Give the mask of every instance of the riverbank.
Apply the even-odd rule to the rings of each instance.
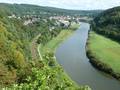
[[[74,31],[75,30],[78,28],[78,25],[76,25],[68,29],[62,30],[58,36],[54,38],[45,45],[46,46],[40,45],[38,51],[41,52],[42,55],[41,56],[43,57],[43,61],[47,67],[50,67],[53,71],[55,68],[56,76],[58,76],[54,78],[58,81],[57,83],[61,84],[61,82],[63,86],[68,88],[65,89],[74,90],[89,90],[91,89],[87,86],[79,86],[73,81],[71,79],[66,73],[60,65],[58,64],[54,55],[56,49],[58,45],[71,35]],[[46,57],[47,55],[47,59]],[[66,86],[67,85],[69,86]]]
[[[96,33],[91,31],[90,33],[89,31],[89,36],[86,47],[87,55],[90,60],[90,63],[95,67],[98,69],[107,73],[119,80],[120,80],[120,62],[119,64],[120,60],[120,44],[105,37],[97,34]]]
[[[59,44],[69,37],[69,36],[73,34],[74,31],[78,29],[80,25],[78,24],[74,24],[68,29],[62,29],[59,35],[51,40],[45,45],[44,46],[40,44],[38,47],[38,52],[42,52],[41,53],[43,56],[47,51],[54,52],[55,52],[55,51]]]

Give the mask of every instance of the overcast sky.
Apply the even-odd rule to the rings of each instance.
[[[120,6],[120,0],[0,0],[0,2],[9,3],[17,3],[21,4],[19,3],[30,4],[34,4],[42,6],[48,6],[61,8],[70,9],[84,10],[97,9],[106,9],[117,6]]]

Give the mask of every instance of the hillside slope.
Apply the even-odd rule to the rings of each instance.
[[[94,28],[91,30],[93,30],[100,34],[105,35],[105,36],[117,41],[120,42],[120,7],[114,7],[116,8],[109,9],[103,12],[94,19],[94,22],[93,22],[91,27]]]
[[[31,68],[30,61],[33,60],[32,55],[31,57],[30,45],[31,41],[34,37],[40,33],[41,33],[44,39],[46,39],[41,43],[45,43],[50,40],[53,36],[57,35],[60,31],[60,28],[56,26],[54,31],[49,32],[49,26],[52,26],[55,21],[53,20],[48,20],[46,18],[42,18],[39,20],[29,25],[24,25],[24,23],[28,18],[26,17],[22,18],[22,14],[20,19],[19,19],[15,17],[11,18],[9,18],[9,15],[13,13],[13,10],[14,12],[19,13],[17,12],[21,13],[25,11],[19,11],[23,9],[23,7],[16,7],[15,9],[19,10],[17,11],[15,11],[11,8],[7,8],[9,7],[7,6],[14,7],[14,5],[10,5],[6,6],[4,4],[0,4],[0,41],[0,85],[8,85],[17,82],[23,82],[24,79],[29,75],[31,71],[29,68]],[[25,8],[25,9],[29,11],[29,9]],[[47,20],[46,21],[43,20],[45,19]],[[30,18],[32,18],[31,16]],[[47,36],[44,36],[45,35]]]

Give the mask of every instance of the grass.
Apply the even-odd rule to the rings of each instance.
[[[48,50],[51,51],[55,51],[56,47],[69,36],[71,35],[73,31],[69,30],[62,30],[58,36],[54,38],[50,41],[44,46],[41,45],[40,50],[42,54],[46,53],[44,52]]]
[[[40,45],[40,50],[42,54],[46,53],[44,52],[48,50],[50,51],[53,51],[54,52],[57,46],[67,38],[71,35],[74,31],[75,30],[80,26],[79,24],[75,24],[73,23],[69,29],[63,29],[58,36],[49,41],[45,46]]]
[[[41,53],[43,54],[46,52],[44,51],[50,50],[48,51],[53,51],[54,52],[57,46],[67,38],[71,35],[74,31],[75,30],[80,26],[79,24],[75,24],[73,23],[69,29],[63,29],[58,36],[54,38],[50,41],[44,46],[41,45],[40,48]]]
[[[112,41],[112,40],[105,37],[97,34],[94,32],[90,32],[90,35],[89,40],[90,38],[89,43],[89,49],[92,53],[93,55],[94,53],[95,58],[96,58],[107,65],[111,68],[112,68],[113,71],[117,73],[120,73],[120,44],[114,41]]]

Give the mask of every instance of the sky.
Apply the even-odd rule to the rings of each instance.
[[[47,6],[61,8],[68,9],[83,10],[87,10],[102,9],[106,9],[111,8],[116,6],[120,6],[120,0],[0,0],[1,3],[15,3],[22,4],[20,3],[25,4],[33,4],[43,6]]]

